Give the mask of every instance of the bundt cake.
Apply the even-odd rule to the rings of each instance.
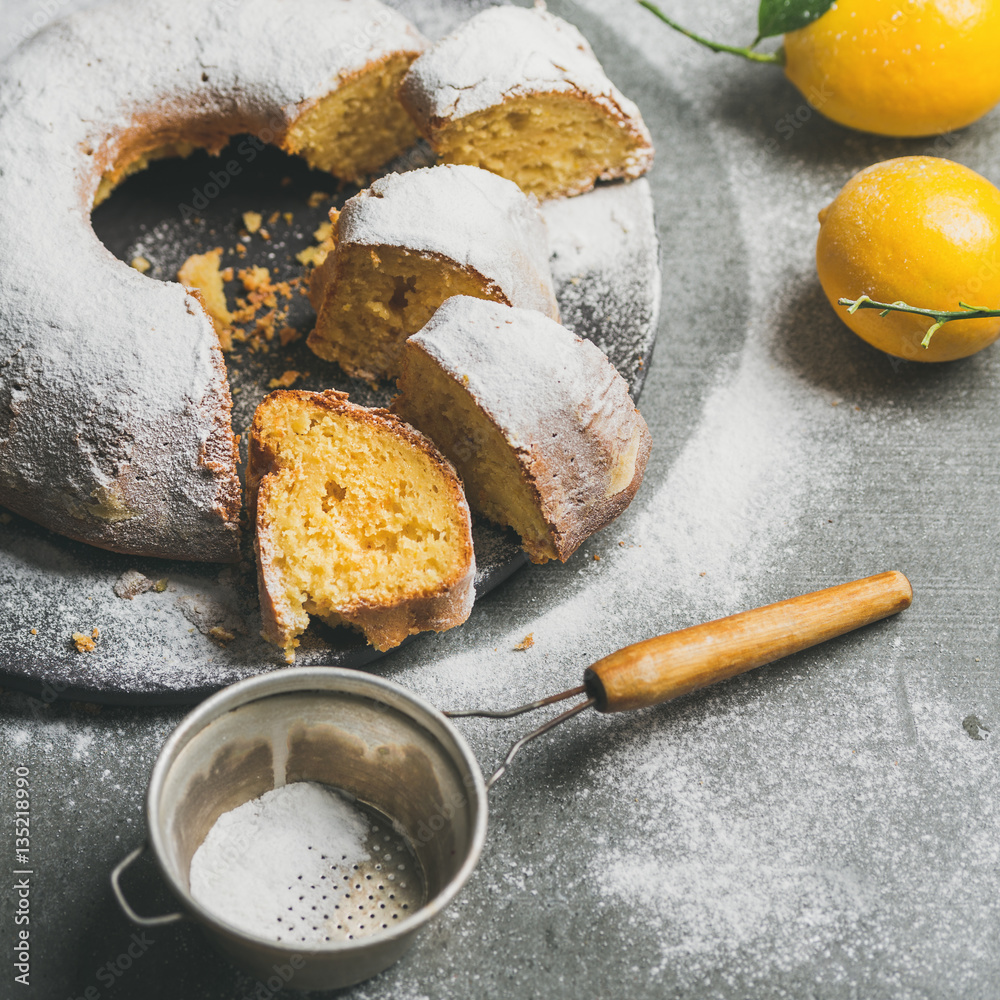
[[[256,549],[264,637],[283,648],[290,662],[311,614],[329,623],[355,625],[378,650],[393,648],[410,634],[425,630],[444,631],[467,620],[473,601],[474,559],[469,508],[454,469],[424,436],[385,410],[356,406],[341,392],[274,391],[256,410],[250,433],[247,484],[256,525]]]
[[[489,519],[514,528],[533,562],[567,559],[588,536],[609,524],[627,507],[641,482],[650,448],[649,429],[629,397],[627,385],[601,350],[539,313],[469,297],[454,297],[445,302],[422,330],[407,340],[393,411],[429,436],[454,464],[463,481],[471,506]]]
[[[535,202],[508,180],[472,166],[440,166],[384,176],[347,202],[334,219],[333,248],[313,273],[309,293],[318,317],[307,344],[322,358],[338,362],[347,373],[370,380],[397,376],[404,339],[421,328],[445,299],[457,295],[475,296],[529,309],[557,319],[558,309],[552,288],[546,228]]]
[[[116,0],[52,23],[20,47],[0,69],[0,424],[0,504],[67,536],[121,552],[210,561],[237,559],[240,497],[227,377],[213,324],[199,300],[180,285],[151,280],[108,253],[89,223],[91,206],[124,176],[153,158],[201,146],[217,152],[234,133],[252,132],[258,146],[270,141],[344,177],[357,178],[408,145],[416,133],[395,95],[396,81],[425,43],[404,18],[373,0],[242,0],[237,4],[174,0],[164,9],[133,0]]]
[[[589,191],[597,179],[636,178],[650,168],[653,156],[651,139],[638,108],[610,82],[586,40],[575,27],[551,15],[540,5],[532,9],[509,6],[492,7],[476,15],[418,57],[404,77],[399,96],[442,162],[476,165],[511,179],[541,200]]]

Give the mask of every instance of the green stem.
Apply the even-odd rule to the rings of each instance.
[[[861,309],[878,309],[883,317],[892,311],[924,316],[933,319],[934,323],[928,329],[921,343],[921,347],[928,348],[935,332],[946,323],[958,320],[1000,318],[1000,309],[989,309],[970,305],[964,302],[959,302],[960,309],[956,311],[943,311],[927,309],[911,306],[901,301],[886,303],[875,301],[865,294],[856,299],[840,298],[837,303],[848,308],[850,315]]]
[[[754,62],[783,66],[785,61],[782,49],[772,54],[759,53],[755,51],[753,46],[747,47],[732,46],[714,42],[704,38],[685,28],[673,20],[649,0],[638,0],[639,4],[675,30],[714,52],[733,54]],[[753,44],[756,45],[760,39]]]

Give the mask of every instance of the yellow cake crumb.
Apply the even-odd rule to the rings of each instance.
[[[301,376],[300,372],[293,370],[287,370],[278,378],[271,378],[268,384],[270,389],[283,388],[287,388],[293,385]]]
[[[310,195],[307,201],[309,207],[314,208],[319,207],[323,202],[328,200],[332,197],[329,193],[321,191],[313,191]]]
[[[151,262],[146,258],[142,256],[136,256],[130,261],[130,266],[141,273],[146,274],[152,267]]]
[[[38,629],[33,627],[30,631],[32,635],[37,635],[38,633]]]
[[[196,292],[215,326],[223,350],[230,350],[232,345],[230,329],[233,319],[226,301],[223,276],[220,266],[222,248],[218,247],[206,253],[193,255],[186,259],[177,274],[178,280],[187,287]]]
[[[320,246],[309,246],[298,252],[295,256],[297,261],[304,266],[318,266],[325,259],[326,254],[322,252]]]
[[[243,212],[242,218],[245,229],[252,234],[257,232],[261,227],[263,220],[261,213],[251,211]]]
[[[246,343],[251,352],[266,350],[267,345],[284,325],[289,309],[288,301],[300,283],[300,279],[293,279],[289,281],[273,282],[268,267],[254,266],[237,271],[237,275],[248,295],[237,299],[237,308],[233,314],[233,322],[242,325],[254,324],[251,330],[235,329],[232,335],[234,341]]]
[[[515,645],[514,649],[518,651],[523,651],[531,648],[534,644],[533,632],[527,634],[520,644]]]
[[[214,639],[223,644],[236,638],[234,633],[220,626],[215,626],[209,630],[208,634],[210,638]]]
[[[286,346],[290,343],[300,338],[301,334],[298,330],[290,326],[285,326],[278,332],[279,340],[282,347]]]
[[[282,212],[282,217],[287,225],[291,226],[293,222],[294,217],[292,212]]]
[[[194,291],[213,321],[223,350],[231,353],[235,343],[246,343],[252,352],[264,349],[284,327],[289,308],[288,301],[301,283],[300,278],[278,282],[273,281],[269,269],[263,266],[253,266],[236,270],[232,267],[220,269],[221,247],[207,253],[189,257],[178,273],[179,280]],[[238,279],[247,295],[236,300],[236,308],[230,312],[226,301],[225,282]],[[298,334],[294,332],[284,335],[283,344],[295,339]],[[242,329],[252,324],[252,330]]]
[[[296,259],[305,266],[320,266],[334,246],[333,229],[334,221],[328,221],[320,225],[313,233],[314,238],[319,242],[315,245],[310,246],[296,254]]]
[[[72,635],[72,640],[76,648],[79,653],[91,652],[95,650],[96,644],[93,638],[83,633],[75,632]]]
[[[262,289],[266,287],[270,280],[270,272],[268,268],[263,266],[253,266],[239,271],[239,278],[243,286],[246,291],[254,291]]]

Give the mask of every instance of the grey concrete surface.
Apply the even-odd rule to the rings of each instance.
[[[659,156],[652,175],[664,249],[664,304],[660,335],[641,405],[656,442],[646,482],[629,512],[563,566],[529,567],[481,602],[464,628],[412,644],[373,668],[444,707],[503,706],[575,685],[587,664],[629,641],[890,567],[905,571],[914,583],[915,605],[899,617],[676,703],[628,716],[585,715],[526,750],[491,796],[491,828],[483,862],[462,896],[397,966],[349,993],[357,998],[538,997],[883,1000],[996,997],[1000,988],[1000,817],[997,524],[1000,356],[994,348],[966,361],[934,367],[895,362],[859,342],[832,313],[817,284],[812,257],[817,212],[857,168],[905,153],[944,153],[1000,182],[1000,113],[952,136],[902,142],[850,133],[813,114],[779,72],[702,53],[625,0],[550,5],[582,26],[618,83],[637,99],[653,131]],[[107,871],[142,835],[142,796],[150,765],[181,712],[47,705],[8,693],[0,697],[4,871],[0,995],[59,1000],[83,996],[225,1000],[274,994],[215,955],[192,926],[165,927],[138,940],[109,895]],[[12,983],[13,768],[30,768],[32,793],[32,986]],[[753,38],[753,10],[736,0],[670,4],[693,27],[733,41]],[[499,758],[523,722],[462,724],[486,769]],[[128,881],[138,907],[169,907],[147,865]],[[0,24],[9,27],[45,4],[0,4]],[[529,632],[535,645],[522,653],[512,648]]]

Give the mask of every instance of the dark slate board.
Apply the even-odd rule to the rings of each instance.
[[[261,639],[250,531],[245,532],[244,560],[239,567],[175,562],[110,553],[63,538],[20,517],[6,514],[0,527],[0,608],[6,626],[0,638],[0,686],[22,688],[50,699],[56,695],[91,701],[163,704],[194,701],[230,683],[283,665],[282,653]],[[140,255],[152,262],[151,279],[173,280],[186,256],[221,246],[224,266],[267,265],[274,280],[289,280],[304,273],[294,254],[315,242],[313,231],[356,190],[269,147],[259,151],[238,136],[217,159],[199,151],[187,158],[161,161],[128,180],[94,215],[94,229],[113,253],[126,262]],[[550,220],[554,251],[553,266],[564,323],[604,348],[638,396],[649,362],[656,330],[660,279],[651,199],[644,180],[633,186],[607,186],[559,208]],[[303,337],[286,347],[255,354],[240,348],[227,360],[234,394],[233,431],[243,435],[271,379],[290,369],[305,373],[294,388],[339,388],[363,405],[386,405],[394,393],[391,386],[375,389],[311,354]],[[497,586],[527,561],[512,533],[479,520],[474,524],[478,597]],[[296,663],[360,667],[380,656],[352,629],[332,629],[316,622],[303,637]],[[115,597],[112,586],[130,568],[170,583],[165,593],[145,593],[130,601]],[[241,259],[231,251],[241,240],[242,216],[247,210],[261,213],[272,239],[242,235],[247,254]],[[307,298],[293,294],[287,323],[306,334],[315,319]],[[95,626],[101,631],[96,651],[80,655],[71,644],[72,632],[90,633]],[[618,244],[607,246],[607,224],[627,213],[641,222],[616,229]],[[237,634],[225,648],[205,634],[216,624]],[[227,288],[230,304],[242,289],[236,281]],[[310,207],[313,192],[328,192],[329,196]],[[418,164],[425,151],[406,157],[407,166]]]

